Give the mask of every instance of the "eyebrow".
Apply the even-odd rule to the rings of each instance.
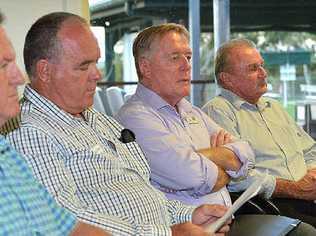
[[[84,61],[79,64],[79,67],[87,65],[98,61],[95,60],[86,60]]]

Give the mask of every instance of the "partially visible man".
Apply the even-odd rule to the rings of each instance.
[[[34,178],[24,159],[5,141],[4,137],[0,136],[0,235],[92,235],[108,235],[102,230],[88,225],[84,223],[79,223],[76,218],[64,209],[58,206],[48,193]],[[16,116],[20,109],[18,100],[17,87],[25,82],[15,62],[15,54],[10,42],[6,35],[4,28],[1,25],[4,18],[0,12],[0,108],[0,127],[10,118]]]
[[[35,175],[61,205],[67,208],[79,217],[87,217],[97,225],[116,235],[194,235],[209,235],[204,232],[203,226],[212,222],[225,213],[226,207],[213,205],[204,205],[198,208],[186,206],[176,201],[168,201],[164,195],[150,185],[149,178],[150,172],[146,159],[138,145],[134,142],[120,142],[123,128],[114,119],[92,109],[93,98],[97,82],[102,78],[96,64],[101,54],[96,39],[91,31],[88,23],[80,17],[73,14],[60,12],[46,15],[37,20],[27,33],[24,49],[24,62],[31,84],[26,86],[21,111],[21,126],[8,135],[8,139],[18,150],[24,154]],[[230,228],[227,224],[219,231],[225,233]]]
[[[264,67],[264,61],[259,52],[251,41],[244,39],[234,39],[224,44],[218,49],[215,61],[215,73],[218,84],[222,87],[220,95],[216,96],[203,107],[204,111],[219,124],[234,135],[250,143],[255,153],[255,168],[250,171],[249,178],[234,183],[230,188],[235,191],[244,190],[254,179],[259,178],[268,170],[269,176],[269,181],[263,193],[266,198],[272,197],[273,202],[278,206],[283,214],[297,218],[316,226],[316,208],[313,201],[316,197],[316,142],[298,126],[276,100],[262,96],[267,90],[267,73]]]
[[[192,52],[189,43],[189,33],[182,25],[168,23],[147,28],[138,34],[133,45],[133,50],[139,81],[136,92],[123,106],[118,113],[118,119],[125,126],[135,132],[137,141],[148,158],[152,173],[151,177],[153,185],[162,191],[170,199],[176,199],[186,203],[197,205],[205,203],[216,203],[230,206],[230,197],[225,185],[230,178],[244,178],[254,159],[253,153],[250,147],[246,142],[238,140],[222,129],[197,107],[192,106],[184,97],[188,96],[190,91],[191,56]],[[271,223],[264,217],[253,215],[251,219],[257,219],[252,229],[247,217],[240,215],[232,225],[232,234],[239,232],[240,228],[247,229],[247,234],[251,235],[257,230],[259,226],[269,228]],[[292,233],[298,235],[311,235],[316,233],[310,225],[311,231]]]

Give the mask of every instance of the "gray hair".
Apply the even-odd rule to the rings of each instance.
[[[236,48],[243,47],[256,48],[255,44],[251,41],[247,39],[243,38],[238,38],[240,39],[233,39],[221,45],[217,50],[214,65],[215,63],[215,76],[219,85],[222,85],[221,82],[219,75],[220,73],[225,71],[229,65],[229,59],[231,55],[231,51]]]

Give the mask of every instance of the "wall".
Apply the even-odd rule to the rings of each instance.
[[[11,40],[16,51],[17,59],[17,63],[24,72],[23,55],[23,51],[24,39],[27,31],[30,27],[37,19],[45,14],[56,11],[65,11],[74,13],[82,16],[88,19],[89,17],[88,0],[1,0],[0,8],[1,12],[5,15],[6,19],[4,23],[4,27]]]

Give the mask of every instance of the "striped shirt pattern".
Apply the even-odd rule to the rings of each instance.
[[[171,235],[170,225],[191,220],[193,207],[187,207],[176,201],[168,201],[163,194],[151,186],[149,181],[150,171],[147,161],[140,148],[135,142],[123,143],[118,140],[123,128],[112,118],[90,109],[83,112],[83,118],[75,117],[65,112],[27,86],[24,93],[25,99],[21,111],[21,121],[20,128],[9,134],[8,138],[14,147],[24,154],[35,175],[47,188],[50,193],[64,206],[76,214],[80,218],[96,224],[117,235]]]
[[[25,160],[14,151],[6,142],[2,136],[0,136],[0,235],[68,235],[73,228],[76,222],[75,217],[62,208],[57,205],[52,197],[48,193],[34,178]]]

